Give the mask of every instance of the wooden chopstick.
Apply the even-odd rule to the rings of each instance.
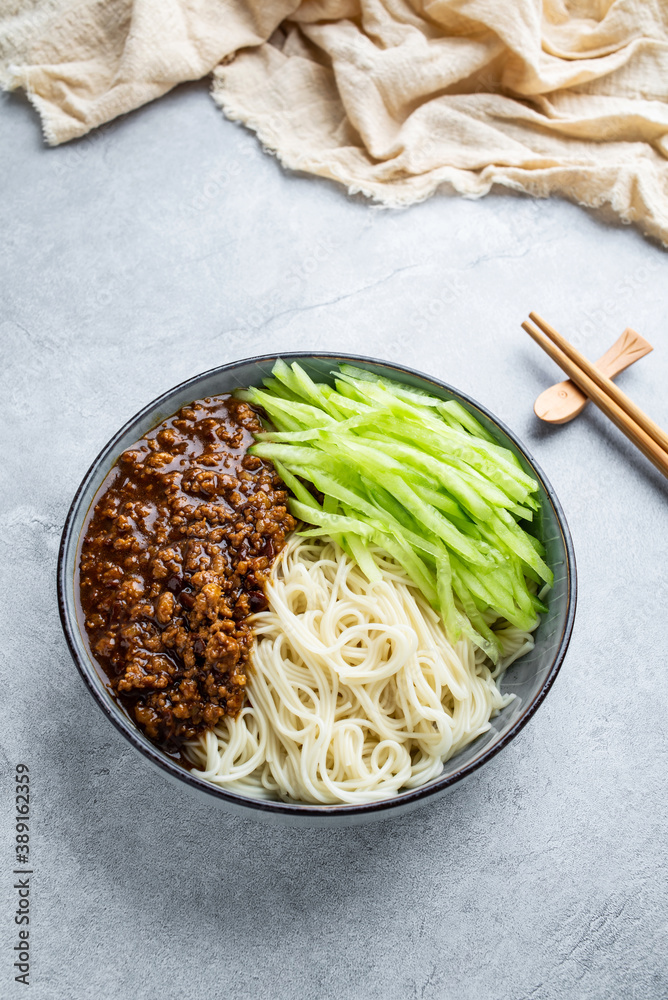
[[[581,368],[562,350],[529,322],[523,322],[522,327],[543,349],[571,379],[655,466],[668,479],[668,450],[664,450],[656,441],[636,420],[609,395]]]
[[[649,417],[611,380],[598,369],[567,340],[535,312],[531,312],[528,317],[591,379],[639,425],[664,451],[668,452],[668,435]]]

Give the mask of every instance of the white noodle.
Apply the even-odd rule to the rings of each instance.
[[[256,643],[248,679],[248,702],[237,718],[224,717],[216,728],[184,746],[196,775],[240,794],[308,803],[359,803],[383,799],[438,777],[446,760],[490,728],[489,720],[514,697],[501,695],[496,683],[507,666],[534,646],[532,635],[500,621],[496,627],[505,653],[496,669],[467,638],[450,645],[438,616],[411,584],[402,569],[380,550],[370,552],[383,574],[382,581],[370,584],[360,569],[333,541],[291,536],[276,563],[266,591],[270,609],[253,616]]]

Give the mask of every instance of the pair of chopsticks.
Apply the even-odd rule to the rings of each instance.
[[[535,325],[527,321],[522,323],[523,328],[571,379],[654,465],[668,479],[668,435],[610,380],[604,375],[581,353],[534,311],[528,315]]]

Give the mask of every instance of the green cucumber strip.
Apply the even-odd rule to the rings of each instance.
[[[540,580],[544,580],[543,573],[547,568],[538,554],[528,540],[529,536],[516,523],[509,514],[508,519],[511,524],[507,524],[498,515],[498,510],[493,517],[485,522],[477,522],[478,529],[488,545],[514,558],[518,558],[524,565],[530,567]]]
[[[450,559],[445,551],[437,560],[436,567],[437,590],[441,612],[448,637],[452,643],[457,642],[461,635],[462,630],[461,623],[461,618],[456,609],[452,587],[452,569]]]
[[[340,412],[342,419],[364,414],[369,408],[363,404],[347,397],[339,393],[333,388],[326,386],[323,390],[332,404]]]
[[[491,480],[504,488],[515,490],[514,498],[519,500],[537,487],[537,482],[510,461],[511,452],[460,431],[454,430],[435,418],[431,411],[416,416],[415,410],[402,401],[395,401],[387,414],[380,412],[391,436],[407,437],[409,441],[419,441],[426,449],[435,454],[461,459],[488,476]],[[379,425],[375,419],[374,428]]]
[[[383,376],[373,374],[367,370],[358,368],[343,363],[338,371],[331,371],[332,375],[344,379],[353,385],[363,382],[371,382],[384,388],[396,397],[418,405],[433,408],[438,407],[441,401],[424,390],[416,387],[411,387],[393,381]]]
[[[461,521],[465,520],[467,516],[461,508],[452,498],[441,492],[425,484],[426,485],[415,485],[416,492],[420,495],[422,499],[431,504],[454,519]]]
[[[282,443],[291,444],[296,443],[300,444],[304,443],[311,444],[319,440],[320,428],[313,429],[300,431],[263,431],[256,434],[255,438],[257,442],[264,441],[275,443]]]
[[[521,564],[518,559],[508,556],[507,560],[499,565],[496,571],[499,581],[502,581],[507,592],[515,603],[520,613],[525,616],[527,621],[532,622],[535,617],[533,605],[526,581],[521,569]]]
[[[482,497],[490,504],[497,507],[512,508],[517,506],[515,499],[510,494],[510,490],[506,490],[471,466],[467,466],[463,462],[456,464],[461,474]],[[525,490],[522,495],[526,495]]]
[[[295,362],[290,368],[282,359],[278,359],[272,373],[280,382],[305,402],[321,409],[326,412],[335,419],[338,419],[339,414],[322,391],[322,386],[314,383],[304,369]]]
[[[381,532],[388,537],[394,538],[402,544],[408,544],[417,552],[421,553],[420,558],[424,561],[426,556],[430,561],[434,561],[443,550],[443,546],[432,542],[425,538],[419,533],[413,532],[394,521],[378,508],[379,517],[368,522],[374,530]],[[353,518],[357,512],[351,507],[344,506],[345,513]]]
[[[393,454],[405,460],[401,463],[394,457],[390,457],[376,447],[371,447],[351,435],[340,436],[332,435],[323,435],[320,441],[320,447],[329,451],[345,452],[351,460],[359,462],[363,468],[368,467],[382,468],[403,476],[408,481],[415,481],[415,470],[424,474],[416,479],[421,482],[424,476],[442,486],[464,507],[477,517],[483,520],[491,515],[492,511],[490,507],[461,475],[458,470],[428,455],[423,455],[405,445],[394,443],[392,447]],[[407,466],[409,458],[413,464]]]
[[[344,511],[348,516],[355,517],[362,513],[367,517],[372,527],[409,542],[413,547],[434,558],[442,551],[442,547],[423,537],[417,532],[410,530],[405,521],[397,517],[396,512],[390,513],[387,508],[364,497],[332,476],[313,469],[308,472],[308,477],[320,492],[331,495],[343,504]],[[395,505],[402,510],[401,505]]]
[[[346,485],[337,478],[335,474],[324,473],[320,469],[312,468],[303,473],[316,487],[323,494],[332,496],[342,503],[354,508],[359,512],[373,519],[377,518],[378,512],[372,503],[362,495]]]
[[[295,445],[259,441],[249,448],[249,453],[256,456],[269,459],[275,462],[277,458],[288,467],[296,465],[308,467],[330,468],[332,460],[330,456],[314,448],[302,447]]]
[[[349,516],[329,513],[320,508],[316,509],[291,497],[288,502],[291,513],[296,517],[311,524],[315,524],[328,530],[328,533],[353,533],[370,540],[375,532],[371,526]]]
[[[524,561],[520,560],[521,571],[525,578],[539,586],[547,586],[537,573],[529,566]]]
[[[475,632],[483,639],[482,643],[477,643],[496,665],[501,652],[501,645],[494,632],[486,622],[483,616],[478,609],[470,593],[467,596],[467,589],[463,583],[453,571],[453,576],[460,600],[463,608],[466,599],[467,615]],[[475,641],[475,636],[470,637]]]
[[[462,533],[438,511],[420,499],[407,483],[399,477],[389,477],[386,486],[416,519],[424,525],[428,530],[441,539],[454,551],[458,553],[471,562],[478,565],[489,565],[489,560],[487,553],[476,547],[470,538]]]
[[[260,389],[255,389],[247,401],[263,407],[279,430],[304,430],[337,422],[331,416],[320,409],[305,403],[291,401],[276,397]]]
[[[277,459],[274,459],[274,465],[281,478],[299,501],[306,505],[314,508],[321,509],[317,501],[303,484]]]
[[[453,572],[466,587],[472,598],[480,602],[480,610],[492,608],[513,624],[520,628],[527,628],[533,623],[534,617],[532,612],[527,613],[519,610],[516,606],[512,592],[505,589],[502,581],[497,574],[492,573],[481,577],[471,571],[459,560],[452,556]]]
[[[545,549],[542,543],[534,536],[528,533],[527,533],[526,537],[529,542],[533,547],[538,554],[542,556],[545,555]]]
[[[434,434],[425,434],[408,422],[394,421],[395,427],[381,413],[372,418],[367,421],[376,428],[365,435],[369,439],[388,444],[393,448],[400,446],[411,451],[404,451],[407,461],[411,461],[410,452],[414,454],[413,463],[426,455],[459,471],[475,485],[480,484],[480,495],[494,503],[501,503],[507,507],[514,507],[518,501],[524,501],[528,490],[501,470],[497,470],[496,478],[492,478],[493,463],[473,449],[462,448],[456,443],[448,450],[446,438],[439,445]],[[350,428],[359,432],[359,426]]]
[[[489,553],[479,543],[477,547],[468,535],[464,534],[437,510],[422,500],[405,479],[396,473],[397,468],[401,471],[401,466],[385,455],[380,463],[376,451],[356,442],[343,438],[337,442],[339,446],[333,448],[336,458],[349,457],[356,465],[358,471],[394,495],[419,522],[467,560],[475,564],[489,565]],[[248,450],[254,455],[280,461],[284,466],[310,478],[307,470],[319,468],[326,473],[328,469],[327,455],[310,449],[268,442],[260,442]]]
[[[375,440],[394,443],[398,440],[420,453],[425,453],[461,471],[487,487],[486,492],[480,492],[494,503],[503,503],[507,508],[525,502],[531,488],[510,474],[494,459],[472,446],[462,446],[459,440],[447,436],[425,431],[406,421],[395,420],[395,426],[380,413],[373,421],[369,418],[367,422],[375,427],[365,435]],[[359,427],[352,426],[353,430],[359,432]]]
[[[377,544],[399,562],[428,601],[439,611],[451,640],[464,633],[496,661],[500,648],[487,622],[501,616],[521,628],[530,628],[545,603],[531,592],[535,583],[552,580],[542,545],[517,522],[530,521],[539,509],[536,481],[526,473],[514,453],[497,442],[465,407],[346,364],[334,373],[335,387],[314,382],[300,366],[279,361],[263,389],[243,390],[234,394],[264,408],[276,428],[257,435],[250,453],[271,459],[294,497],[289,501],[291,512],[311,526],[303,535],[335,537],[370,580],[379,574],[368,548]],[[303,482],[308,480],[324,497],[321,507]]]
[[[512,551],[538,573],[542,580],[552,585],[553,581],[553,573],[543,560],[534,546],[529,540],[531,537],[519,527],[510,514],[505,511],[497,510],[491,520],[490,526],[501,540],[505,542]]]
[[[299,402],[300,400],[299,396],[280,383],[280,381],[274,378],[264,378],[263,383],[264,389],[273,395],[286,400],[294,402]]]
[[[455,400],[439,401],[437,408],[439,412],[446,420],[452,419],[472,435],[481,438],[489,443],[496,444],[495,440],[491,434],[484,427],[462,404]]]
[[[411,387],[365,369],[354,366],[344,362],[339,365],[338,369],[329,371],[331,375],[337,377],[344,377],[354,382],[371,382],[385,387],[398,396],[405,396],[419,403],[432,400],[438,404],[438,399],[419,387]]]
[[[393,523],[406,538],[416,536],[420,536],[422,540],[419,544],[423,551],[435,556],[434,545],[439,552],[443,548],[442,543],[438,537],[425,530],[410,511],[385,487],[362,475],[360,479],[374,508],[376,517],[386,517]]]
[[[394,558],[404,569],[414,584],[421,592],[425,598],[436,610],[440,610],[438,600],[435,576],[411,548],[400,541],[373,528],[369,536],[365,535],[363,541],[369,540]],[[332,530],[326,525],[299,531],[301,537],[332,537]],[[346,537],[350,537],[350,532],[346,531]]]
[[[393,557],[404,569],[426,599],[436,610],[440,610],[435,576],[429,569],[420,557],[408,546],[394,538],[388,536],[378,535],[375,542]]]
[[[360,408],[359,413],[369,408],[370,402],[366,394],[357,387],[337,378],[335,382],[335,389],[341,397],[346,398],[350,401],[351,405],[354,404]]]
[[[531,522],[533,521],[533,511],[530,509],[521,505],[514,505],[516,506],[506,508],[518,518]]]
[[[333,497],[325,494],[323,501],[322,508],[325,512],[333,514],[339,513],[339,506],[338,501]]]
[[[543,601],[535,594],[530,594],[531,600],[534,608],[537,612],[546,613],[549,609],[547,604]]]
[[[381,582],[383,578],[382,573],[371,556],[369,550],[365,545],[363,539],[358,535],[354,533],[346,533],[345,537],[349,545],[351,554],[353,559],[370,582],[373,583]]]
[[[332,422],[303,431],[289,431],[263,432],[261,439],[283,443],[300,442],[306,442],[317,444],[324,436],[329,428],[338,438],[340,434],[356,430],[362,417],[354,414],[351,418],[342,419],[337,423]]]
[[[356,463],[357,470],[367,478],[371,479],[394,495],[412,515],[434,534],[441,538],[456,551],[474,563],[487,564],[489,560],[484,552],[479,551],[469,538],[463,534],[438,511],[423,501],[402,476],[395,472],[398,463],[383,456],[384,461],[378,462],[376,450],[346,439],[337,441],[336,451],[340,457],[346,456]]]
[[[528,588],[521,562],[511,558],[507,565],[507,575],[514,597],[519,609],[533,620],[535,617],[532,595]]]
[[[500,653],[500,643],[481,615],[472,596],[454,568],[452,572],[453,584],[453,589],[465,615],[461,630],[470,638],[472,642],[480,648],[489,656],[493,663],[497,664]]]

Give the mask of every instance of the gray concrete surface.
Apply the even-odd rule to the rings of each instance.
[[[223,120],[201,84],[187,86],[83,141],[51,151],[42,146],[37,119],[21,96],[4,96],[0,104],[2,424],[2,728],[0,996],[12,998],[26,993],[13,979],[12,801],[8,792],[17,760],[31,767],[33,874],[31,996],[41,999],[222,997],[234,1000],[434,1000],[657,1000],[668,997],[666,958],[666,701],[666,483],[598,413],[590,411],[568,428],[541,427],[532,414],[533,399],[558,373],[518,326],[535,307],[595,358],[630,324],[655,344],[655,352],[622,377],[623,387],[664,426],[668,424],[667,254],[637,233],[560,201],[537,202],[500,193],[477,203],[443,196],[404,212],[380,212],[327,183],[284,173],[247,132]],[[252,353],[317,347],[377,355],[432,372],[484,401],[523,438],[553,480],[572,527],[580,573],[580,607],[568,660],[544,706],[512,745],[446,799],[402,819],[354,829],[293,831],[229,817],[168,783],[128,748],[89,698],[70,658],[58,624],[54,573],[59,535],[71,497],[90,461],[115,429],[153,396],[195,372]]]

